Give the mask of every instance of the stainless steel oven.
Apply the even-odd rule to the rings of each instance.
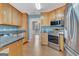
[[[48,35],[48,46],[55,49],[59,50],[59,40],[58,36],[52,35]]]

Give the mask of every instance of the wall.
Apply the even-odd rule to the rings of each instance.
[[[28,20],[29,18],[28,23],[29,23],[28,26],[29,36],[29,40],[33,38],[33,34],[32,25],[32,21],[38,21],[40,24],[40,15],[36,14],[37,15],[29,15]]]

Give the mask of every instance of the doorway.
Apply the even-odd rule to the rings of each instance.
[[[29,40],[32,41],[32,40],[35,41],[36,39],[34,38],[38,36],[40,40],[41,29],[41,25],[40,18],[31,18],[29,24]]]

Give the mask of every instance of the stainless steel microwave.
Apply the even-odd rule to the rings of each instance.
[[[64,26],[64,24],[63,20],[53,20],[55,21],[51,21],[50,24],[51,26],[55,25],[56,26]]]

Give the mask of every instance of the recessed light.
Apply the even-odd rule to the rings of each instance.
[[[39,3],[35,3],[35,6],[37,10],[41,10],[41,4]]]

